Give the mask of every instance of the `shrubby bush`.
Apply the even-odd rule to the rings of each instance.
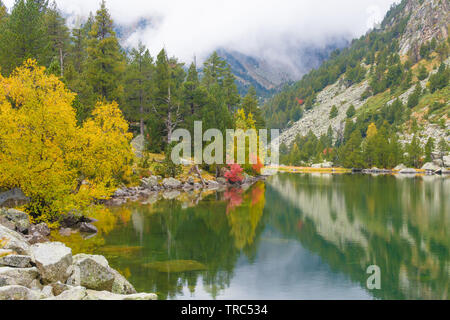
[[[7,188],[20,188],[31,200],[26,209],[36,222],[56,220],[59,215],[74,210],[83,210],[94,201],[109,198],[121,182],[131,175],[131,165],[133,161],[133,154],[130,144],[131,136],[128,132],[128,126],[116,103],[98,103],[89,119],[79,126],[72,105],[76,95],[69,91],[56,76],[47,75],[44,67],[39,67],[35,61],[28,60],[7,78],[0,76],[0,153],[0,186]]]

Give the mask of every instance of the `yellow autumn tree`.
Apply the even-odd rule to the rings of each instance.
[[[35,61],[28,60],[7,78],[0,76],[0,187],[9,188],[19,187],[31,200],[26,209],[36,221],[54,221],[61,214],[74,210],[81,210],[87,206],[95,199],[104,199],[110,196],[117,184],[123,176],[129,173],[132,154],[129,142],[131,137],[127,133],[127,125],[116,104],[98,104],[91,118],[81,127],[77,126],[75,111],[71,105],[76,95],[69,91],[57,77],[45,73],[45,68],[39,67]]]
[[[378,133],[378,130],[375,124],[376,123],[371,123],[368,128],[367,133],[367,138],[371,139],[371,138],[375,137]]]

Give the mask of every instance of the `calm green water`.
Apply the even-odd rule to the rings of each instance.
[[[102,235],[84,242],[94,252],[103,254],[110,259],[110,264],[126,275],[139,291],[156,292],[160,299],[448,299],[450,271],[450,179],[439,177],[402,178],[391,176],[279,174],[245,192],[234,190],[224,193],[208,195],[192,208],[192,199],[161,201],[153,205],[131,204],[124,207],[111,209],[117,219],[101,224]],[[367,277],[366,270],[372,264],[381,268],[381,290],[369,290],[366,285]]]

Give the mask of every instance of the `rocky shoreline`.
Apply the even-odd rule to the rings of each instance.
[[[175,199],[182,194],[197,191],[225,191],[229,188],[241,188],[245,189],[250,187],[258,181],[265,181],[268,176],[261,176],[255,177],[244,175],[244,179],[242,183],[234,184],[228,183],[225,178],[218,178],[215,180],[205,180],[204,183],[196,182],[195,177],[189,177],[185,182],[172,178],[168,178],[164,179],[159,176],[152,176],[141,180],[141,186],[129,188],[125,187],[118,189],[112,197],[112,198],[105,203],[111,205],[120,205],[130,201],[137,201],[154,196],[155,200],[159,194],[160,195],[167,200]]]
[[[117,271],[110,267],[108,262],[104,256],[82,254],[72,255],[72,250],[62,243],[49,241],[50,230],[45,223],[34,225],[30,223],[28,215],[20,210],[0,208],[0,300],[156,300],[157,296],[152,293],[137,293],[134,287]],[[189,193],[198,190],[225,191],[229,188],[249,188],[256,182],[266,180],[265,176],[253,177],[245,175],[243,182],[238,184],[230,184],[223,178],[198,182],[193,176],[184,182],[172,178],[164,179],[154,176],[142,179],[140,187],[119,189],[106,204],[115,205],[130,201],[136,201],[156,194],[165,199],[174,199],[183,193]],[[74,232],[80,232],[86,234],[96,234],[98,229],[92,224],[95,220],[73,213],[65,214],[59,222],[61,227],[58,233],[69,235]]]
[[[22,227],[24,223],[22,219],[10,219],[7,227],[0,223],[0,300],[157,300],[157,295],[150,293],[137,293],[133,286],[117,271],[110,267],[108,262],[103,256],[82,254],[72,256],[72,250],[60,242],[47,242],[31,244],[24,235],[15,230]],[[9,209],[16,217],[22,217],[17,210]],[[44,229],[44,233],[48,232],[41,226],[30,226],[35,229]]]

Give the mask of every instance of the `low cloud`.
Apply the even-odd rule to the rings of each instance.
[[[147,45],[154,56],[163,47],[182,60],[188,62],[196,55],[200,60],[213,50],[222,47],[263,58],[283,56],[293,48],[307,45],[324,46],[332,39],[351,39],[362,35],[375,24],[380,22],[384,15],[395,0],[263,0],[197,0],[193,1],[179,0],[154,0],[150,1],[138,0],[108,0],[107,5],[115,22],[130,27],[145,18],[149,23],[146,27],[134,30],[123,43],[127,46],[134,46],[140,41]],[[80,16],[85,16],[98,9],[100,1],[84,0],[56,0],[59,7],[69,16],[72,23]],[[6,0],[6,4],[11,6],[14,0]]]

